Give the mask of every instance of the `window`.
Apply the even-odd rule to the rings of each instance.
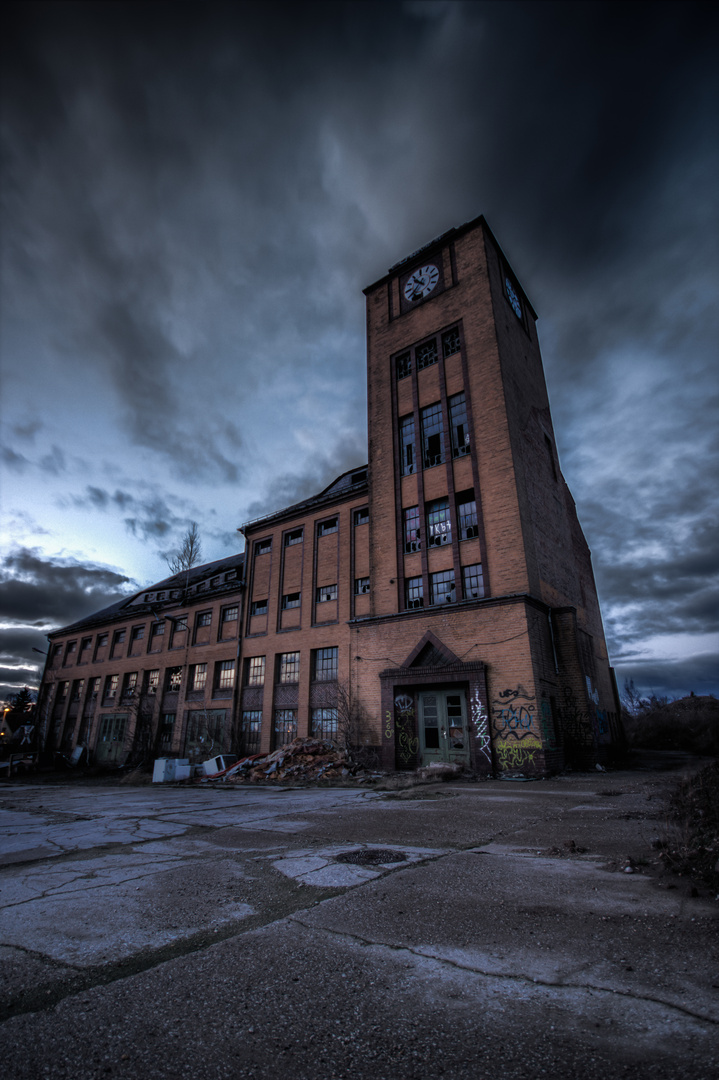
[[[262,716],[262,712],[258,710],[256,711],[244,711],[242,714],[242,723],[243,749],[246,754],[251,754],[259,752]]]
[[[275,746],[279,747],[290,742],[296,737],[297,725],[297,711],[293,709],[275,710],[274,734],[275,732]]]
[[[163,713],[161,718],[160,735],[160,748],[166,751],[171,749],[173,738],[176,713]]]
[[[237,578],[237,570],[232,570],[224,573],[224,581],[226,582]]]
[[[444,359],[460,351],[460,337],[458,328],[454,327],[442,334],[442,350]]]
[[[279,682],[283,684],[299,682],[299,672],[300,652],[292,652],[290,653],[280,654],[279,667]]]
[[[369,511],[368,506],[354,511],[354,526],[366,524],[369,522]]]
[[[480,563],[473,565],[462,567],[463,584],[463,593],[464,599],[476,598],[480,598],[484,596],[484,589],[482,567]]]
[[[67,643],[65,652],[64,665],[68,665],[72,664],[71,658],[76,651],[77,647],[77,641],[72,641]]]
[[[63,648],[62,643],[58,643],[53,646],[52,655],[52,662],[54,663],[60,656]],[[105,635],[105,645],[107,642],[107,635]],[[99,646],[99,638],[98,640],[98,648]]]
[[[98,635],[97,644],[98,648],[106,647],[108,643],[109,637],[108,633],[105,633]],[[55,647],[59,650],[60,645]]]
[[[231,606],[223,609],[221,618],[223,623],[234,621],[238,620],[238,606]]]
[[[411,357],[410,352],[406,352],[396,357],[396,375],[398,380],[408,377],[411,373]]]
[[[205,663],[194,665],[191,669],[191,691],[204,691],[206,685],[207,671],[207,664]]]
[[[320,523],[318,524],[318,536],[321,537],[338,531],[338,518],[336,517]]]
[[[514,282],[510,280],[509,276],[505,276],[505,290],[506,296],[517,318],[522,322],[522,308],[518,293],[519,291]]]
[[[416,506],[404,510],[404,549],[405,553],[415,552],[421,550],[421,533],[419,508]]]
[[[299,592],[292,593],[283,595],[282,600],[282,609],[286,610],[300,607],[301,599],[301,593]]]
[[[266,615],[268,611],[268,599],[253,601],[251,605],[251,616],[262,615]]]
[[[303,530],[301,529],[294,530],[285,534],[284,543],[286,547],[301,543],[303,539]]]
[[[245,662],[245,683],[249,686],[263,686],[265,679],[265,656],[247,658]]]
[[[92,641],[91,637],[87,637],[82,639],[80,650],[80,661],[82,661],[85,654],[89,651],[91,647]]]
[[[338,708],[318,708],[312,710],[311,718],[312,722],[312,735],[318,738],[332,740],[336,739],[338,735]]]
[[[156,622],[151,625],[150,644],[150,649],[157,649],[161,648],[162,642],[157,639],[162,638],[165,632],[165,625],[164,620],[160,622]]]
[[[74,681],[73,686],[71,700],[74,701],[79,701],[83,690],[84,684],[84,679]]]
[[[138,626],[132,628],[131,635],[131,639],[132,643],[142,640],[144,638],[145,626]]]
[[[402,475],[407,475],[415,472],[415,428],[413,416],[408,416],[400,419],[400,428],[399,433],[400,443],[401,461],[400,466]]]
[[[338,669],[338,647],[330,647],[328,648],[318,649],[313,651],[313,677],[314,681],[336,681]]]
[[[221,661],[218,666],[217,683],[217,687],[220,691],[234,688],[235,663],[234,660]]]
[[[436,339],[434,339],[417,347],[415,351],[416,364],[418,371],[436,363],[438,359]]]
[[[105,699],[114,699],[117,693],[119,681],[119,675],[114,675],[106,677],[105,691],[104,695]]]
[[[159,679],[160,673],[159,669],[153,669],[148,672],[147,679],[147,691],[148,695],[156,695],[159,687]]]
[[[456,598],[454,569],[430,574],[430,604],[435,605],[455,602]]]
[[[90,679],[88,683],[88,694],[94,697],[99,693],[101,680],[99,676]]]
[[[337,598],[337,585],[335,584],[317,588],[316,597],[316,602],[321,603],[338,599]]]
[[[182,615],[174,618],[174,628],[175,632],[182,632],[187,630],[188,626],[187,619],[187,615]]]
[[[197,615],[197,627],[207,627],[211,625],[212,617],[212,612],[205,612]]]
[[[460,540],[472,539],[478,536],[478,528],[476,502],[473,491],[461,493],[457,495],[457,504],[459,535]]]
[[[180,690],[182,679],[182,667],[173,667],[167,669],[167,691],[170,693],[176,693]]]
[[[406,599],[406,608],[423,608],[423,580],[420,575],[419,577],[410,578],[406,579],[405,585]]]
[[[135,692],[137,684],[138,674],[136,671],[131,673],[127,673],[124,677],[122,695],[123,698],[129,698],[133,696]]]
[[[440,546],[451,543],[452,538],[451,531],[451,522],[449,506],[449,500],[445,498],[428,504],[427,509],[427,520],[428,546]]]
[[[255,542],[255,555],[257,556],[271,552],[272,546],[272,537]]]
[[[440,402],[421,410],[424,468],[429,468],[444,462],[444,444],[442,415]]]
[[[369,593],[370,589],[370,577],[363,577],[361,578],[356,578],[354,584],[354,591],[355,595],[359,595]]]
[[[57,695],[58,701],[63,701],[67,698],[69,687],[69,681],[64,681],[59,683],[58,688],[58,693]],[[117,686],[118,676],[111,677],[115,680],[115,689]]]
[[[465,393],[459,393],[448,400],[449,407],[452,449],[453,457],[462,456],[470,451],[470,438],[467,420]]]
[[[120,646],[125,643],[126,635],[125,629],[114,632],[113,641],[111,653],[111,657],[116,657],[121,651]]]

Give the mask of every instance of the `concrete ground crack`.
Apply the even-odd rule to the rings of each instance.
[[[288,921],[295,922],[313,932],[320,930],[324,933],[369,947],[386,948],[393,951],[408,953],[419,958],[433,960],[439,964],[463,972],[470,972],[484,978],[510,981],[555,990],[574,990],[587,991],[616,996],[663,1007],[698,1021],[719,1027],[719,1019],[656,996],[587,982],[552,981],[519,973],[504,973],[484,970],[469,963],[463,963],[419,948],[366,938],[361,935],[320,926],[312,926],[294,914],[288,917]]]

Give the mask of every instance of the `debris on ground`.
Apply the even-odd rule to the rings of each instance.
[[[330,740],[300,737],[267,755],[259,754],[247,756],[215,775],[203,777],[201,782],[259,782],[283,780],[306,781],[348,779],[353,778],[358,782],[381,778],[381,774],[353,761],[350,752]]]
[[[719,761],[715,761],[680,783],[671,800],[671,808],[674,818],[674,827],[666,838],[657,838],[662,846],[654,842],[652,846],[660,848],[659,858],[666,867],[676,874],[702,881],[716,891],[719,897]]]

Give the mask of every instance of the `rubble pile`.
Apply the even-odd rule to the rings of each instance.
[[[202,782],[263,782],[269,780],[328,780],[355,777],[361,782],[371,778],[379,778],[379,774],[353,762],[347,751],[331,741],[313,738],[299,738],[267,755],[258,754],[243,758],[223,771],[204,778]]]

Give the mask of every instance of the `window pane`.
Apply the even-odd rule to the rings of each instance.
[[[400,446],[401,460],[400,465],[402,475],[407,475],[415,472],[415,429],[413,416],[409,416],[400,420]]]
[[[438,604],[453,603],[456,599],[454,570],[448,570],[430,574],[430,603],[434,605]]]
[[[463,594],[465,599],[474,598],[480,598],[484,596],[484,589],[482,568],[481,563],[463,567]]]
[[[421,550],[421,533],[419,507],[411,507],[404,510],[404,551],[407,553]]]
[[[338,521],[337,517],[325,522],[321,522],[318,526],[318,536],[324,536],[338,531]]]
[[[298,592],[296,593],[287,594],[282,597],[282,609],[285,610],[300,607],[301,594]]]
[[[424,468],[429,468],[444,462],[444,442],[441,404],[437,403],[426,408],[421,411],[422,425],[423,452]]]
[[[442,335],[442,351],[445,358],[460,351],[460,338],[458,328],[454,327]]]
[[[262,716],[261,711],[244,711],[242,715],[243,750],[247,755],[259,752]]]
[[[297,725],[297,711],[291,710],[275,710],[275,717],[274,727],[275,737],[275,746],[278,747],[286,744],[290,742],[296,737]]]
[[[302,529],[298,529],[286,534],[285,537],[285,546],[291,546],[302,542],[303,537],[303,533]]]
[[[437,362],[438,358],[436,340],[432,340],[417,347],[415,351],[416,362],[418,371]]]
[[[478,529],[476,503],[473,492],[469,492],[457,496],[458,508],[458,513],[459,535],[460,540],[470,539],[478,536]]]
[[[280,654],[279,683],[295,683],[299,681],[299,668],[300,656],[299,652]]]
[[[428,546],[440,546],[451,543],[451,523],[448,499],[441,499],[429,504],[427,508],[427,518]]]
[[[337,708],[321,708],[312,710],[312,734],[317,738],[333,740],[337,738],[338,734],[338,712]]]
[[[354,589],[355,595],[359,595],[370,592],[370,577],[364,577],[355,579]]]
[[[238,606],[231,606],[223,609],[222,616],[222,622],[236,621],[238,617]]]
[[[421,576],[407,579],[405,583],[406,597],[406,604],[407,608],[419,608],[423,607],[423,580]]]
[[[195,665],[192,685],[192,689],[196,691],[204,690],[206,685],[207,667],[207,663]]]
[[[362,508],[354,512],[354,525],[358,526],[369,522],[369,508]]]
[[[398,381],[410,375],[411,371],[411,361],[410,352],[406,352],[396,358],[396,373]]]
[[[246,683],[250,686],[260,686],[264,685],[265,677],[265,656],[248,658],[246,665]]]
[[[218,689],[228,689],[234,687],[234,680],[235,664],[233,660],[220,662],[219,668]]]
[[[333,681],[337,679],[338,661],[338,647],[331,647],[329,648],[319,649],[314,651],[314,677],[315,681]]]
[[[468,453],[470,448],[470,440],[466,410],[466,402],[464,393],[460,393],[449,399],[449,406],[453,456],[457,457]]]
[[[264,600],[253,601],[251,605],[251,616],[267,614],[268,608],[268,602],[265,598]]]
[[[317,588],[316,603],[321,603],[337,599],[337,584]]]

